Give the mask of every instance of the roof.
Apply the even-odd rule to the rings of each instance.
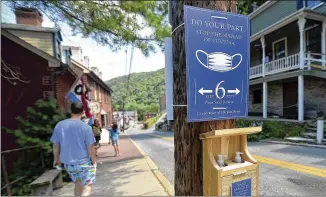
[[[54,33],[58,33],[59,36],[62,41],[62,37],[61,33],[60,28],[56,27],[47,27],[31,25],[21,24],[15,24],[5,23],[1,23],[1,28],[6,29],[20,30],[27,31],[44,32]]]
[[[268,0],[270,1],[267,1],[256,9],[256,10],[249,14],[250,19],[254,18],[256,16],[264,11],[272,5],[276,3],[278,1],[272,0]]]
[[[101,88],[103,88],[111,93],[114,91],[101,79],[92,71],[88,72],[90,73],[85,73],[89,76],[95,81],[103,87]]]
[[[114,91],[101,79],[92,71],[84,66],[78,62],[72,59],[71,58],[71,62],[76,66],[80,68],[84,71],[84,75],[85,74],[91,78],[103,88],[111,93]]]
[[[260,39],[261,36],[264,35],[268,34],[283,26],[285,25],[283,24],[288,24],[298,19],[298,18],[303,16],[303,17],[316,20],[321,20],[325,19],[326,15],[315,11],[308,8],[302,8],[287,16],[273,24],[258,32],[253,35],[250,36],[250,42],[252,42],[258,39]]]

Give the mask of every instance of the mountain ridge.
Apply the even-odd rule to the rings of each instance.
[[[106,81],[105,83],[110,86],[113,91],[112,98],[112,106],[114,111],[121,110],[123,109],[123,99],[125,96],[124,109],[127,110],[137,110],[140,119],[142,119],[144,113],[149,112],[158,112],[158,100],[164,92],[164,85],[165,79],[164,68],[155,71],[135,73],[130,74],[129,89],[127,93],[127,75],[117,77]]]

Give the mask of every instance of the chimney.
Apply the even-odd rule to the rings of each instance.
[[[34,8],[25,8],[21,7],[15,9],[16,21],[17,24],[21,24],[38,26],[42,26],[43,18],[42,14],[36,9]]]
[[[89,57],[88,56],[84,56],[84,66],[88,68],[89,68]]]

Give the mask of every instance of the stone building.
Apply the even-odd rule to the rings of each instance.
[[[249,116],[260,116],[266,118],[275,116],[303,121],[309,118],[316,117],[319,112],[326,114],[326,4],[322,1],[268,1],[261,6],[249,15],[251,27],[250,38],[250,81],[249,104]]]

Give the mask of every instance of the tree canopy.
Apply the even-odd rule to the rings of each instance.
[[[151,52],[155,52],[155,46],[156,44],[163,49],[164,38],[170,36],[171,29],[168,23],[167,17],[168,9],[168,0],[158,1],[93,1],[89,0],[81,1],[43,0],[45,1],[6,1],[6,4],[12,9],[19,7],[36,8],[51,19],[55,23],[60,22],[67,23],[71,28],[74,34],[81,34],[85,37],[91,37],[100,44],[108,46],[111,50],[116,51],[131,44],[140,49],[146,56]]]
[[[164,42],[164,38],[171,36],[171,28],[168,22],[167,16],[168,12],[168,0],[129,1],[119,1],[115,0],[97,1],[92,0],[76,1],[47,0],[41,1],[6,1],[5,3],[12,9],[20,7],[36,8],[51,19],[54,23],[62,22],[68,24],[71,28],[74,34],[81,34],[85,37],[91,37],[100,44],[107,46],[114,51],[120,50],[125,47],[131,44],[140,49],[147,56],[152,52],[156,52],[155,45],[163,49]],[[258,6],[267,1],[265,0],[238,0],[238,9],[240,14],[250,14],[252,2],[256,2]]]

